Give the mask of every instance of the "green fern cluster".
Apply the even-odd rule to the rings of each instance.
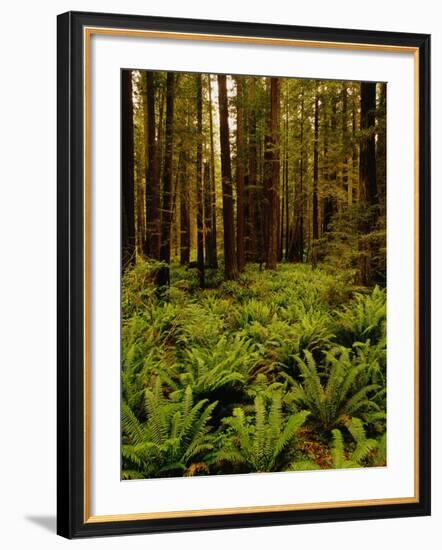
[[[325,352],[323,364],[318,366],[315,361],[311,352],[305,351],[305,359],[297,358],[300,371],[300,382],[295,381],[292,377],[285,376],[292,385],[290,396],[292,400],[296,405],[304,407],[311,411],[312,416],[319,425],[325,430],[331,430],[334,426],[344,423],[348,417],[369,415],[372,411],[381,412],[384,393],[382,387],[367,380],[366,364],[360,362],[352,356],[347,348],[337,348],[337,349]]]
[[[267,408],[263,396],[259,395],[255,398],[253,415],[247,416],[242,408],[235,408],[232,417],[224,419],[224,423],[229,427],[228,438],[225,446],[216,452],[213,461],[217,463],[229,462],[234,465],[245,466],[248,471],[259,472],[268,472],[285,470],[290,463],[295,449],[294,444],[299,429],[304,423],[309,414],[309,411],[301,411],[289,416],[284,415],[282,411],[282,399],[281,392],[275,391],[272,396],[270,404]]]
[[[386,464],[386,293],[381,287],[370,290],[352,287],[352,272],[342,272],[339,277],[322,265],[313,270],[307,265],[280,264],[274,273],[249,264],[238,281],[225,281],[215,269],[208,279],[207,289],[199,289],[196,270],[172,265],[170,288],[159,296],[155,287],[155,277],[161,263],[140,261],[124,275],[122,296],[122,475],[124,479],[328,468],[381,466]]]
[[[343,433],[338,429],[334,429],[332,433],[333,435],[332,455],[333,463],[333,468],[337,469],[342,468],[357,468],[365,465],[368,458],[378,446],[377,442],[373,439],[368,439],[365,432],[362,421],[358,418],[354,417],[347,422],[347,428],[354,441],[354,446],[351,451],[346,452]]]
[[[144,396],[147,420],[143,423],[139,421],[128,404],[124,400],[122,406],[122,424],[123,438],[122,451],[123,463],[122,478],[128,479],[169,476],[178,473],[182,475],[192,471],[192,466],[199,461],[197,459],[213,449],[208,426],[213,411],[217,404],[216,402],[208,404],[208,400],[200,400],[195,405],[191,388],[187,387],[181,400],[177,402],[165,399],[159,378],[153,390],[146,390]]]

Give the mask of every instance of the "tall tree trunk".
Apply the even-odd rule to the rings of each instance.
[[[225,275],[226,279],[236,279],[238,275],[237,260],[235,250],[234,213],[233,204],[231,166],[229,134],[226,79],[226,75],[218,75],[219,107],[220,127],[221,163],[223,202],[224,249],[225,269]]]
[[[386,132],[387,84],[382,82],[377,84],[378,90],[378,101],[376,113],[376,174],[377,196],[377,211],[376,228],[378,231],[376,240],[371,242],[374,249],[372,272],[373,270],[372,282],[380,283],[384,287],[386,283],[387,269],[385,258],[385,254],[379,253],[379,251],[386,251],[387,244],[386,239],[386,194],[387,190],[386,171],[387,145]]]
[[[179,195],[181,186],[181,182],[183,166],[183,162],[185,155],[185,151],[181,140],[179,147],[178,146],[179,151],[177,165],[176,163],[175,175],[172,192],[172,206],[171,235],[171,247],[173,243],[173,255],[170,255],[174,258],[178,258],[179,254],[178,248],[179,244],[179,237],[180,227],[178,223],[178,213]],[[177,79],[175,82],[175,89],[177,85]]]
[[[337,204],[335,191],[337,174],[336,169],[336,162],[330,153],[327,133],[329,133],[332,142],[332,146],[336,147],[337,131],[336,133],[337,121],[337,100],[334,94],[331,100],[332,105],[331,112],[331,117],[328,125],[324,120],[324,129],[325,139],[324,154],[326,166],[325,170],[324,179],[327,185],[325,198],[324,198],[323,221],[323,232],[329,232],[331,228],[331,224],[337,209]]]
[[[377,111],[377,124],[376,159],[376,175],[378,195],[379,197],[378,203],[380,206],[380,214],[385,215],[386,201],[385,202],[386,192],[386,150],[387,146],[386,135],[386,104],[387,100],[386,91],[386,83],[379,83],[378,85],[380,89],[379,98],[379,105]]]
[[[257,108],[256,112],[257,122],[256,142],[257,144],[256,152],[257,150],[256,181],[254,203],[254,227],[256,238],[256,260],[259,264],[260,271],[266,262],[267,246],[267,218],[268,200],[266,194],[266,189],[264,181],[267,176],[266,169],[269,164],[267,161],[265,153],[268,147],[267,143],[269,138],[258,131],[258,115],[262,115]],[[267,94],[270,96],[270,92]]]
[[[352,106],[352,134],[353,138],[352,149],[352,159],[351,182],[348,188],[348,204],[351,208],[355,200],[354,194],[355,188],[357,191],[356,200],[359,200],[359,180],[358,157],[358,146],[357,141],[354,137],[357,129],[355,96],[353,97]]]
[[[136,247],[137,255],[143,256],[143,248],[145,240],[145,236],[144,215],[145,207],[144,186],[143,181],[145,157],[144,152],[144,147],[142,143],[138,143],[138,148],[136,139],[134,145],[135,147],[136,171],[135,180],[135,192],[136,214],[135,220],[136,242]]]
[[[288,198],[288,180],[287,176],[288,168],[288,98],[287,85],[286,83],[284,98],[284,118],[283,147],[281,156],[283,160],[282,165],[282,186],[281,203],[280,227],[278,257],[278,261],[282,261],[285,249],[287,254],[287,249],[285,246],[285,237],[288,232],[288,224],[286,227],[286,231],[284,232],[286,221],[286,214]]]
[[[161,188],[163,180],[164,166],[164,123],[165,101],[166,94],[163,87],[159,87],[158,101],[156,101],[158,113],[158,121],[156,135],[156,163],[157,179],[160,184],[159,187],[159,199],[158,197],[159,211],[158,215],[159,221],[159,245],[161,248],[161,227],[162,207]]]
[[[318,164],[319,152],[319,145],[318,141],[319,131],[319,90],[318,85],[316,87],[314,103],[314,140],[313,163],[313,183],[312,206],[312,256],[311,258],[313,267],[315,266],[318,258],[318,246],[319,230],[318,207],[318,184],[319,168]]]
[[[284,159],[282,169],[282,183],[281,206],[280,205],[281,212],[280,221],[278,231],[279,229],[278,246],[278,262],[282,261],[284,254],[284,233],[285,211],[286,190],[285,163],[285,151],[284,154]]]
[[[259,228],[262,222],[258,217],[257,202],[258,193],[257,190],[257,169],[258,161],[256,128],[257,124],[256,119],[256,84],[255,77],[250,77],[249,87],[248,110],[248,126],[249,136],[248,159],[247,210],[248,227],[246,232],[248,237],[246,250],[248,258],[252,261],[258,261],[258,236],[260,233]]]
[[[182,169],[180,173],[180,253],[180,264],[185,265],[189,263],[190,257],[190,226],[189,203],[189,193],[187,177],[188,177],[187,158],[187,154],[183,151],[183,156]]]
[[[271,78],[266,78],[266,95],[269,99],[265,111],[265,126],[262,171],[262,200],[259,201],[262,211],[260,217],[262,221],[263,235],[263,246],[264,250],[263,261],[267,264],[269,245],[270,211],[270,205],[272,198],[272,135],[271,104],[272,100],[271,95]]]
[[[348,130],[348,97],[347,84],[345,81],[342,86],[341,97],[342,95],[342,139],[343,157],[342,180],[344,189],[347,195],[347,204],[351,206],[351,200],[349,200],[351,196],[351,189],[348,188],[351,186],[351,178],[349,178],[348,169],[348,151],[349,147]]]
[[[286,84],[286,96],[285,125],[285,142],[284,175],[285,197],[285,259],[288,259],[289,241],[289,221],[290,223],[289,214],[289,94],[288,81]],[[282,241],[281,244],[281,252],[283,248]],[[283,233],[281,236],[281,242],[283,239]],[[280,226],[283,227],[283,224]]]
[[[170,253],[171,245],[170,241],[171,231],[172,205],[172,178],[173,156],[173,131],[174,109],[174,98],[175,94],[174,83],[174,73],[168,71],[166,83],[166,110],[165,133],[165,146],[164,157],[163,180],[161,232],[160,260],[165,263],[159,271],[157,280],[159,287],[164,286],[169,284],[170,280]]]
[[[217,226],[216,211],[217,207],[216,200],[216,189],[215,166],[215,159],[214,138],[213,123],[212,100],[212,89],[211,91],[212,84],[210,75],[208,75],[209,108],[209,120],[210,142],[210,191],[211,213],[211,231],[210,248],[208,258],[208,265],[212,268],[218,268],[217,247]]]
[[[205,238],[204,242],[205,246],[205,262],[208,267],[213,267],[211,261],[213,257],[212,223],[213,221],[211,189],[211,167],[209,162],[203,162],[203,184],[204,206],[204,230]]]
[[[376,83],[370,82],[361,82],[361,117],[360,122],[362,137],[360,145],[360,160],[359,183],[360,203],[363,213],[359,227],[362,234],[359,243],[359,257],[360,261],[359,270],[359,283],[363,285],[369,285],[372,279],[372,256],[369,243],[364,237],[374,226],[377,213],[374,210],[377,204],[376,173],[375,121],[376,109]]]
[[[282,175],[283,173],[283,194],[282,205],[281,228],[280,256],[281,261],[285,252],[285,260],[288,260],[289,256],[289,229],[290,225],[289,202],[289,93],[288,82],[286,82],[285,91],[285,107],[284,130],[284,161]],[[284,224],[285,226],[285,234],[284,231]]]
[[[136,243],[134,202],[135,194],[134,188],[135,184],[134,179],[134,142],[132,80],[132,71],[126,70],[122,72],[122,118],[121,122],[122,132],[122,204],[123,208],[122,217],[122,270],[134,263],[136,254],[135,249]]]
[[[304,179],[304,175],[306,167],[305,164],[305,155],[304,132],[304,119],[305,115],[304,98],[304,89],[302,89],[301,108],[301,120],[300,143],[301,150],[300,159],[299,191],[299,207],[297,219],[299,220],[298,224],[299,226],[297,240],[297,259],[299,262],[303,262],[304,256],[304,216],[305,202]]]
[[[203,288],[205,285],[204,247],[204,210],[202,162],[203,137],[202,128],[202,78],[200,73],[195,76],[196,82],[197,138],[196,157],[196,187],[197,209],[197,263],[200,287]]]
[[[205,265],[210,268],[212,267],[213,250],[212,231],[213,216],[212,191],[211,183],[212,175],[212,171],[210,161],[203,161],[203,186],[204,208],[204,231],[205,261]],[[211,109],[211,104],[210,100],[206,108]],[[211,159],[210,140],[209,142],[209,156]],[[210,75],[208,78],[208,84],[210,88]],[[209,134],[209,141],[211,137]],[[210,112],[209,114],[209,120],[210,118]]]
[[[158,169],[155,133],[155,88],[154,73],[150,71],[144,71],[145,91],[143,95],[145,117],[144,118],[144,132],[146,148],[145,186],[146,214],[146,236],[143,247],[143,251],[144,255],[155,259],[159,259],[160,240],[160,218],[159,214],[160,206],[160,188],[158,174]]]
[[[299,132],[300,138],[300,154],[298,166],[294,168],[294,173],[298,173],[298,185],[294,177],[294,222],[293,235],[290,242],[290,251],[289,260],[302,262],[304,254],[304,218],[305,198],[304,185],[305,163],[305,150],[304,135],[305,113],[305,106],[304,87],[301,88],[300,109],[300,128]]]
[[[243,77],[236,78],[237,92],[236,104],[237,124],[236,140],[237,148],[237,164],[236,169],[237,191],[237,256],[238,272],[244,271],[245,263],[245,247],[244,202],[245,157],[244,126],[244,100]]]
[[[277,78],[271,78],[270,83],[270,97],[271,101],[270,110],[270,142],[271,150],[269,155],[271,164],[269,168],[270,176],[266,183],[271,185],[267,190],[268,204],[267,237],[267,246],[266,269],[276,269],[278,254],[278,239],[280,196],[280,161],[279,138],[280,108],[280,80]]]
[[[361,82],[361,132],[365,133],[361,141],[360,150],[360,200],[363,206],[369,208],[375,205],[377,200],[376,177],[375,129],[376,99],[376,83],[372,82]]]

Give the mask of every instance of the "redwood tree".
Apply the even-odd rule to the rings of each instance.
[[[289,260],[302,262],[304,257],[304,218],[305,202],[304,179],[305,179],[307,159],[304,135],[305,115],[305,94],[304,85],[302,85],[300,93],[300,111],[299,134],[299,144],[300,148],[299,159],[297,159],[297,164],[294,168],[294,172],[298,174],[297,182],[294,177],[294,222],[293,234],[290,240],[289,253]]]
[[[237,260],[235,248],[234,213],[232,188],[231,165],[228,116],[228,109],[226,79],[226,75],[218,75],[219,110],[220,128],[221,163],[222,185],[223,215],[225,275],[226,279],[236,279],[238,275]]]
[[[237,128],[236,136],[237,156],[236,174],[237,192],[237,255],[238,271],[243,272],[245,265],[245,235],[244,202],[245,157],[244,114],[244,100],[243,77],[236,78],[237,94],[236,102]]]
[[[147,233],[143,248],[143,251],[145,255],[155,259],[159,259],[160,245],[160,219],[159,215],[160,201],[160,194],[157,164],[157,158],[155,134],[155,90],[154,73],[150,71],[145,71],[145,93],[143,94],[145,105],[145,119],[144,123],[146,151],[146,193],[145,191],[146,205]]]
[[[211,76],[208,74],[209,114],[210,149],[210,208],[209,210],[211,215],[210,234],[210,239],[208,249],[208,255],[207,259],[209,267],[214,268],[218,268],[217,247],[217,241],[216,196],[215,165],[215,156],[214,137],[213,124],[212,101],[211,80]]]
[[[214,259],[213,234],[212,226],[213,222],[213,210],[211,182],[211,167],[209,162],[203,162],[203,186],[204,208],[204,230],[205,237],[204,241],[205,251],[205,262],[208,267],[213,268]]]
[[[258,246],[260,231],[262,220],[258,219],[259,211],[257,201],[258,194],[257,189],[257,169],[258,159],[256,105],[256,78],[251,76],[248,80],[248,177],[246,189],[246,194],[247,198],[246,205],[247,218],[246,234],[247,238],[246,249],[248,259],[254,261],[258,261]]]
[[[166,82],[166,109],[165,132],[165,145],[163,175],[162,204],[161,233],[160,260],[165,263],[159,271],[157,282],[160,287],[169,284],[170,242],[172,211],[172,176],[173,154],[173,131],[174,109],[174,94],[175,96],[174,84],[175,80],[174,73],[168,71]]]
[[[318,201],[318,190],[319,168],[319,90],[317,85],[316,89],[314,103],[314,140],[313,163],[313,186],[312,209],[312,224],[313,222],[312,234],[313,240],[316,241],[319,237]]]
[[[376,82],[361,82],[360,122],[361,136],[359,163],[359,183],[360,205],[362,208],[359,227],[363,234],[369,233],[373,229],[376,219],[377,194],[376,179],[376,156],[375,133],[376,99]],[[360,284],[367,285],[370,283],[372,276],[372,253],[370,243],[367,239],[361,238],[359,246],[360,252],[359,280]]]
[[[375,205],[377,200],[376,179],[376,167],[375,134],[376,96],[376,82],[361,82],[361,120],[360,124],[362,136],[360,148],[360,201],[364,206],[369,208]]]
[[[196,106],[197,120],[196,163],[196,187],[197,209],[197,263],[200,287],[204,287],[205,282],[204,249],[204,211],[203,184],[202,169],[203,171],[202,160],[203,137],[202,128],[202,83],[201,74],[195,75],[196,87]]]
[[[279,139],[280,107],[280,80],[277,78],[270,78],[270,113],[269,144],[270,150],[267,157],[269,162],[266,193],[267,199],[267,216],[266,225],[267,229],[266,242],[267,246],[266,263],[266,269],[276,269],[278,257],[278,240],[279,218],[280,196],[280,162]]]
[[[133,109],[132,71],[126,70],[122,72],[122,118],[121,122],[122,156],[122,261],[122,268],[125,268],[134,262],[135,258],[135,248],[136,242],[134,200],[134,142]]]
[[[188,178],[187,163],[187,155],[184,150],[183,155],[182,168],[180,172],[180,185],[179,183],[180,196],[180,264],[185,265],[189,263],[190,255],[190,226],[189,203],[189,194],[187,176]]]

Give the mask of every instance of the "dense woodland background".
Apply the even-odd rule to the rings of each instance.
[[[370,82],[343,82],[247,76],[206,75],[140,71],[122,71],[123,195],[123,266],[129,265],[139,255],[168,263],[173,259],[184,265],[196,260],[202,286],[205,278],[204,267],[217,268],[221,257],[227,279],[235,279],[248,262],[257,262],[273,270],[279,261],[306,262],[331,261],[355,271],[355,280],[361,284],[385,283],[386,107],[386,84]]]
[[[386,127],[386,84],[251,76],[236,76],[126,70],[122,72],[122,478],[134,478],[352,467],[382,466],[386,464]]]

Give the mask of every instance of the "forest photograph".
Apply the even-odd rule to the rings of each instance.
[[[386,154],[387,84],[382,82],[341,81],[269,76],[188,73],[126,69],[121,71],[121,480],[379,467],[387,466],[387,356],[386,331],[387,269]]]

